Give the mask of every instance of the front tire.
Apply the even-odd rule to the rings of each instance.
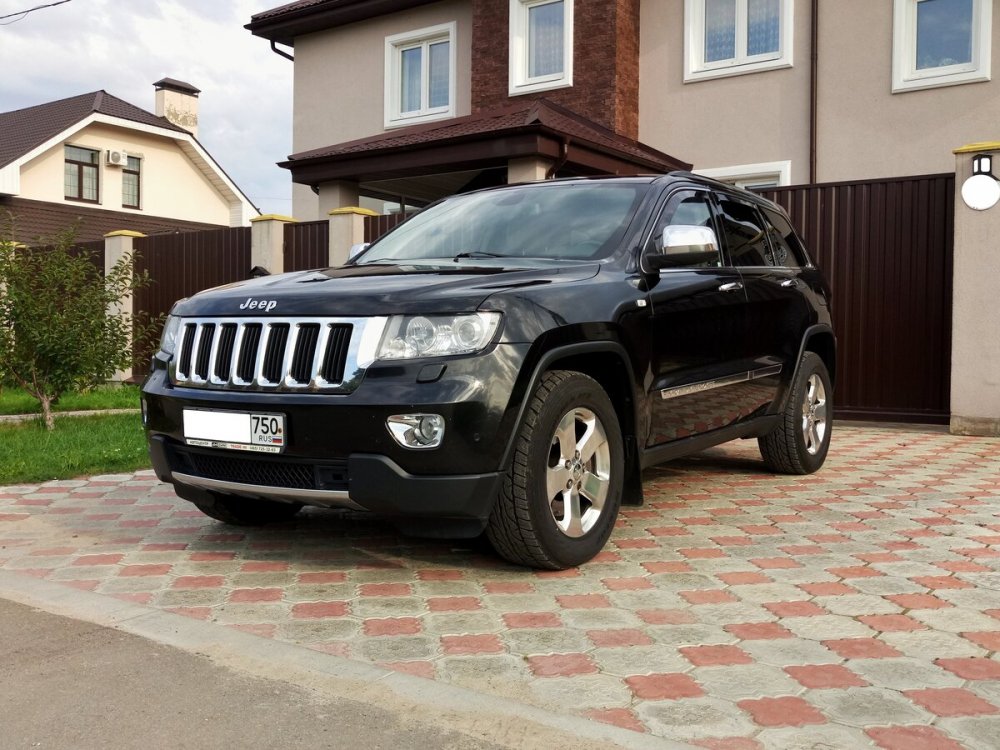
[[[545,569],[565,569],[587,562],[603,548],[614,526],[620,506],[625,468],[623,442],[616,413],[606,393],[596,381],[580,372],[552,371],[545,374],[533,394],[515,442],[514,456],[486,530],[489,541],[500,556],[516,564]]]
[[[304,507],[298,503],[287,503],[235,496],[216,492],[208,492],[208,497],[192,502],[205,514],[214,519],[230,525],[241,526],[257,526],[290,520]]]
[[[823,465],[829,448],[833,423],[832,385],[824,362],[817,354],[808,351],[803,354],[779,424],[771,433],[758,439],[758,443],[765,465],[771,470],[778,473],[803,475],[815,472]]]

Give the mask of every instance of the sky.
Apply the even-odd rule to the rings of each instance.
[[[164,77],[182,80],[200,89],[198,139],[262,213],[291,214],[291,175],[275,165],[291,153],[292,63],[272,52],[268,41],[254,36],[243,27],[254,13],[284,4],[288,0],[71,0],[64,4],[35,11],[20,18],[0,20],[0,113],[102,89],[143,109],[154,111],[154,82]],[[1,17],[55,0],[0,0]]]

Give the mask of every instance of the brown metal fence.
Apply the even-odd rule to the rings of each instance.
[[[372,242],[404,221],[408,216],[402,213],[374,216],[366,216],[364,219],[364,234],[365,242]]]
[[[155,321],[167,313],[175,301],[205,289],[249,278],[250,273],[251,243],[251,230],[248,226],[214,230],[158,235],[135,239],[137,273],[148,272],[152,283],[136,292],[134,306],[139,324],[149,321]],[[135,341],[135,371],[138,376],[145,372],[148,364],[149,342]],[[157,329],[152,337],[159,336]]]
[[[833,290],[833,312],[838,341],[837,413],[844,418],[947,423],[950,411],[951,304],[955,179],[953,174],[789,187],[761,192],[784,207],[807,243],[817,264],[824,270]]]
[[[296,271],[327,267],[329,263],[329,223],[326,219],[320,221],[288,223],[284,226],[284,271]]]

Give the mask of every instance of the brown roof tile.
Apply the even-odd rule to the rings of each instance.
[[[366,138],[293,154],[282,166],[292,166],[295,162],[399,149],[447,141],[451,142],[530,131],[542,130],[595,146],[600,150],[614,153],[669,169],[676,169],[679,162],[670,156],[639,142],[617,134],[565,108],[543,99],[537,99],[446,121],[406,128]]]
[[[189,132],[168,121],[101,90],[17,110],[0,113],[0,168],[8,164],[95,112],[131,121],[184,133]]]

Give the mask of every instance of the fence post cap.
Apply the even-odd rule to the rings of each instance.
[[[267,221],[296,222],[299,221],[293,217],[284,215],[274,214],[264,214],[248,219],[252,223]]]
[[[380,216],[378,212],[373,210],[355,206],[350,207],[344,207],[333,209],[328,212],[328,215],[332,216],[336,215],[353,214],[364,216]]]
[[[122,237],[143,238],[148,236],[140,232],[129,230],[117,230],[105,234],[104,238],[116,237],[120,236]]]
[[[970,144],[961,147],[954,150],[954,154],[958,154],[977,153],[985,151],[1000,151],[1000,141],[989,141]]]

